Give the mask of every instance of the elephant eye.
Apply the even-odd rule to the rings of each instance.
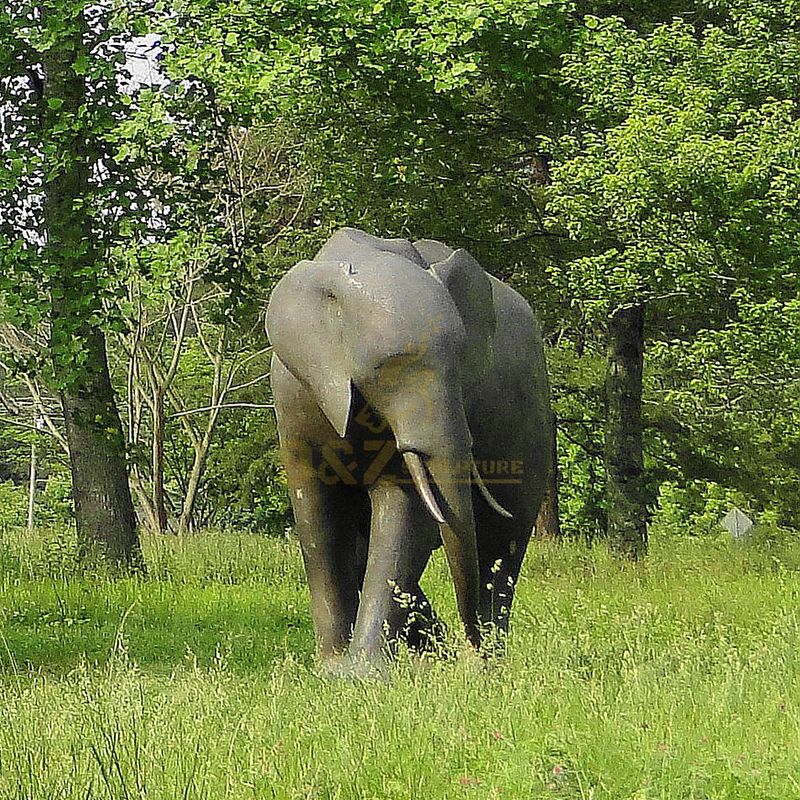
[[[406,353],[398,352],[390,355],[384,358],[374,366],[374,372],[376,376],[381,376],[382,379],[397,380],[406,372],[406,368],[414,361]]]
[[[381,359],[375,366],[376,371],[389,367],[397,367],[404,363],[407,357],[407,354],[402,352],[395,352]]]

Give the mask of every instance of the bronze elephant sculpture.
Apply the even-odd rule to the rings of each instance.
[[[551,411],[540,328],[527,302],[514,290],[485,272],[469,253],[431,240],[382,239],[348,227],[332,235],[313,260],[299,262],[276,284],[267,311],[267,330],[274,351],[271,377],[282,453],[311,597],[312,616],[321,659],[339,664],[381,659],[398,639],[422,647],[430,636],[435,617],[418,582],[433,550],[443,543],[454,584],[459,614],[469,641],[477,648],[486,625],[506,631],[517,579],[550,469]]]

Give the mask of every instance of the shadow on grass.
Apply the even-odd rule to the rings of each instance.
[[[168,673],[178,665],[195,664],[203,668],[223,660],[229,670],[243,672],[262,670],[290,653],[303,662],[313,660],[313,632],[305,594],[295,586],[284,587],[267,584],[225,585],[199,585],[133,580],[113,582],[89,579],[63,581],[37,581],[6,584],[0,596],[0,671],[24,673],[34,671],[64,673],[82,663],[101,664],[122,650],[130,661],[149,672]]]

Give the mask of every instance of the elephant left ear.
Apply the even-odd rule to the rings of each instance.
[[[466,249],[457,249],[444,260],[431,266],[431,270],[449,292],[463,321],[467,334],[468,358],[472,366],[480,373],[493,361],[493,343],[496,321],[490,277]]]

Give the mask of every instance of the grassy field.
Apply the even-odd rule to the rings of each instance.
[[[416,662],[403,657],[389,682],[329,683],[314,674],[312,633],[296,544],[244,535],[214,535],[147,543],[150,579],[113,582],[74,575],[69,536],[39,536],[35,542],[8,531],[0,533],[0,798],[115,798],[284,798],[382,800],[457,798],[681,798],[800,798],[800,552],[792,546],[740,546],[720,541],[655,538],[652,556],[644,568],[620,568],[599,549],[576,544],[532,546],[520,587],[507,658],[484,665],[465,653],[445,661]],[[441,557],[434,560],[426,584],[454,631],[452,593]]]

